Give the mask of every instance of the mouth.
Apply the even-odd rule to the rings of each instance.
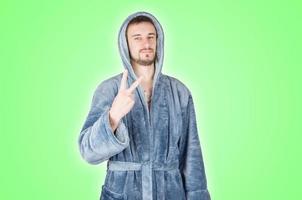
[[[142,50],[141,53],[153,53],[153,50]]]

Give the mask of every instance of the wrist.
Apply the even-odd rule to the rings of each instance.
[[[109,116],[112,121],[118,123],[119,122],[121,118],[110,109],[109,112]]]
[[[120,120],[120,118],[115,116],[114,113],[113,114],[110,110],[109,113],[109,119],[110,125],[112,129],[113,132],[115,132],[115,131],[118,126],[118,124]]]

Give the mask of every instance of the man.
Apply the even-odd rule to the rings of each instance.
[[[129,16],[122,25],[119,33],[118,44],[125,71],[100,83],[94,94],[90,111],[79,136],[79,146],[82,157],[91,164],[98,164],[108,159],[108,168],[104,185],[102,187],[101,200],[117,199],[170,200],[210,200],[210,195],[208,191],[202,154],[197,130],[194,106],[192,96],[188,88],[181,82],[175,78],[165,75],[161,73],[164,53],[164,35],[161,25],[154,16],[146,12],[138,12]]]

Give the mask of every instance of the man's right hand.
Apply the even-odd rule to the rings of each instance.
[[[113,102],[109,112],[110,126],[111,124],[111,126],[114,133],[116,129],[120,120],[131,110],[134,105],[135,102],[133,93],[138,85],[139,85],[143,78],[142,76],[140,77],[134,82],[132,84],[129,88],[125,87],[127,86],[127,78],[128,72],[126,69],[123,73],[118,93]]]

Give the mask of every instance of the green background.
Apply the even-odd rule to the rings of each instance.
[[[117,40],[118,29],[125,18],[133,12],[144,10],[152,13],[160,20],[165,32],[165,56],[163,72],[179,79],[187,85],[193,94],[209,189],[213,200],[268,200],[301,199],[301,171],[302,167],[301,156],[302,87],[301,36],[301,4],[297,1],[159,1],[99,1],[52,0],[44,1],[33,0],[23,1],[1,1],[0,9],[1,31],[0,35],[1,97],[1,146],[0,199],[66,199],[81,200],[98,199],[106,171],[106,163],[94,166],[87,163],[81,158],[77,144],[79,133],[88,113],[93,93],[97,85],[103,80],[121,72],[123,68],[118,51]]]

